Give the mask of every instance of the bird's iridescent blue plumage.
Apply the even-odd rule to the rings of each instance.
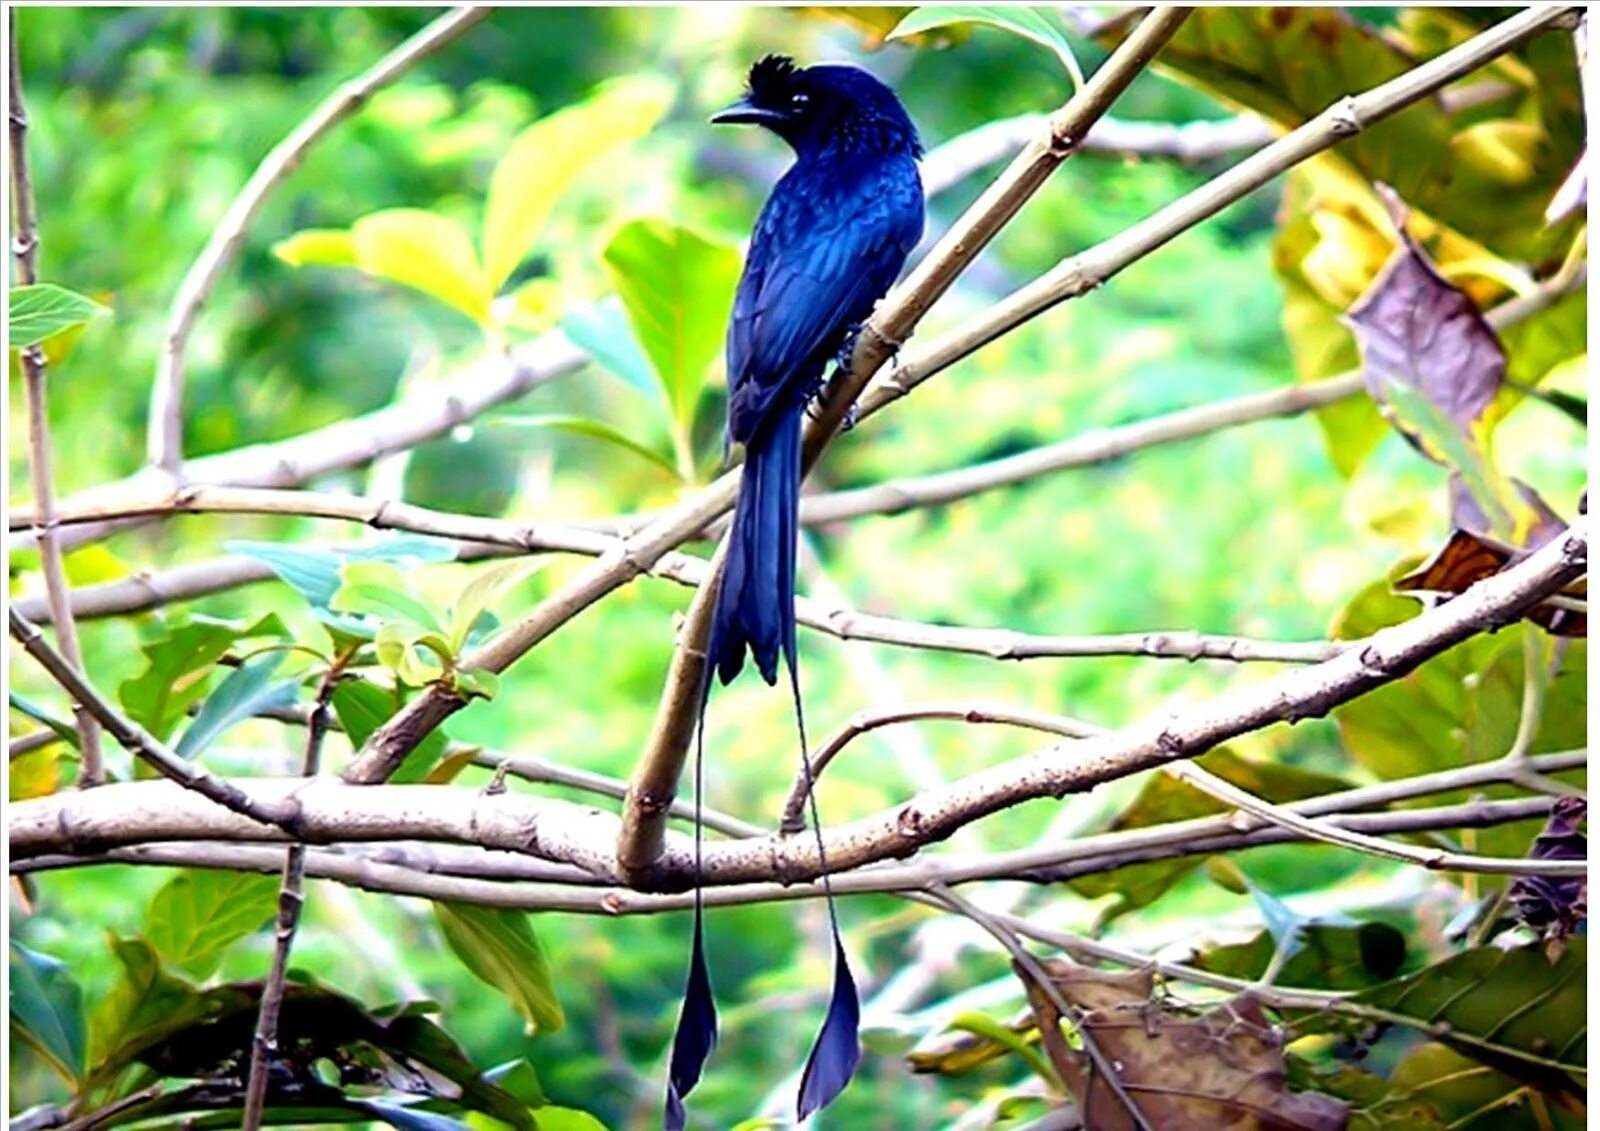
[[[821,385],[826,367],[895,281],[923,230],[924,202],[916,161],[922,151],[914,127],[892,90],[861,69],[833,64],[799,69],[787,58],[770,56],[751,67],[747,97],[712,120],[763,125],[791,144],[797,159],[774,188],[760,214],[734,300],[726,348],[729,389],[727,440],[745,446],[745,462],[708,644],[708,665],[725,685],[739,674],[748,651],[767,684],[776,683],[779,654],[786,660],[800,730],[803,761],[807,757],[797,674],[794,605],[802,427],[805,406]],[[859,1060],[859,1002],[828,894],[835,949],[835,979],[827,1015],[804,1072],[798,1106],[801,1119],[830,1102],[846,1086]],[[674,1050],[666,1116],[668,1131],[684,1126],[683,1098],[697,1081],[715,1039],[715,1009],[704,961],[700,905],[697,899],[694,952]],[[702,735],[706,696],[700,701]]]

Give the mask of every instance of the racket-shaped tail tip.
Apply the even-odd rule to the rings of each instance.
[[[664,1117],[665,1131],[682,1131],[686,1123],[685,1098],[700,1080],[703,1068],[717,1042],[717,1013],[703,946],[698,908],[690,968],[673,1044]]]
[[[859,997],[842,944],[836,936],[834,985],[825,1021],[811,1052],[802,1080],[798,1103],[798,1117],[802,1121],[835,1099],[849,1083],[859,1063],[861,1052],[859,1040],[860,1016]]]

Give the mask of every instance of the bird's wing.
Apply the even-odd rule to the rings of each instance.
[[[847,326],[864,318],[893,282],[921,231],[922,207],[915,169],[907,163],[908,174],[874,178],[869,184],[835,177],[814,177],[787,185],[780,183],[759,220],[732,310],[727,355],[730,382],[729,435],[734,441],[747,442],[779,401],[804,395],[840,343]]]

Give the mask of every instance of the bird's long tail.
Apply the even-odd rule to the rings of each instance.
[[[716,1010],[705,957],[699,859],[704,720],[712,669],[726,685],[741,671],[747,647],[767,685],[775,685],[780,652],[788,668],[800,739],[802,767],[809,796],[812,782],[798,677],[794,603],[803,412],[797,410],[777,418],[770,431],[747,444],[745,467],[732,523],[727,561],[714,608],[699,706],[695,776],[696,856],[694,937],[689,975],[672,1054],[666,1115],[668,1131],[684,1126],[683,1098],[698,1082],[704,1064],[716,1042]],[[859,1000],[839,931],[814,796],[809,797],[834,947],[834,984],[825,1021],[810,1054],[802,1080],[797,1112],[802,1119],[831,1101],[846,1087],[859,1061]]]

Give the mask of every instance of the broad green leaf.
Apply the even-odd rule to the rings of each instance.
[[[52,370],[64,362],[72,353],[87,328],[88,322],[77,323],[46,338],[39,344],[45,359],[47,370]],[[20,382],[24,377],[24,368],[22,364],[22,351],[18,349],[7,349],[8,372],[12,380]],[[70,562],[72,554],[66,559]]]
[[[678,469],[668,456],[629,436],[605,422],[591,418],[567,414],[537,414],[539,415],[498,417],[489,421],[490,426],[527,429],[554,429],[599,440],[634,454],[659,468],[674,479],[679,478]]]
[[[85,1068],[86,1030],[82,991],[66,964],[52,957],[34,951],[11,939],[8,968],[9,1027],[11,1035],[33,1049],[70,1083],[80,1079]]]
[[[1288,1083],[1295,1091],[1317,1091],[1342,1099],[1351,1105],[1349,1131],[1446,1131],[1446,1126],[1436,1111],[1421,1098],[1412,1096],[1409,1089],[1344,1062],[1327,1065],[1312,1062],[1290,1050],[1285,1057]]]
[[[340,683],[332,695],[331,704],[353,749],[358,749],[367,742],[373,732],[394,714],[399,704],[394,693],[365,680],[348,680]],[[442,730],[436,728],[409,753],[390,780],[397,784],[413,783],[423,781],[445,754],[447,740]]]
[[[457,221],[420,209],[397,208],[372,213],[360,219],[351,227],[358,266],[367,273],[409,286],[435,297],[481,324],[488,324],[493,291],[467,232]]]
[[[449,641],[454,651],[460,652],[465,646],[479,620],[507,590],[520,584],[548,564],[548,559],[528,559],[480,567],[475,570],[471,580],[461,591],[451,608]]]
[[[665,408],[669,408],[665,392],[629,323],[627,314],[617,296],[610,296],[598,302],[570,310],[561,318],[560,329],[571,341],[589,353],[592,359],[608,371]]]
[[[272,683],[271,678],[286,657],[282,651],[274,651],[247,660],[228,674],[207,698],[174,749],[180,756],[191,759],[199,756],[210,743],[235,724],[254,717],[268,708],[289,706],[295,702],[299,681],[294,679]]]
[[[1298,948],[1282,967],[1273,983],[1278,986],[1341,991],[1362,989],[1395,977],[1405,960],[1407,941],[1398,929],[1379,921],[1354,925],[1326,923],[1301,923],[1297,933]],[[1262,931],[1248,942],[1215,947],[1195,953],[1188,961],[1202,970],[1253,981],[1265,972],[1279,944],[1272,931]]]
[[[530,1107],[538,1107],[545,1104],[546,1098],[534,1067],[526,1058],[518,1058],[487,1070],[483,1075],[485,1080],[507,1092]]]
[[[1242,757],[1224,746],[1197,758],[1197,764],[1237,786],[1277,804],[1349,788],[1349,783],[1341,778]],[[1089,899],[1114,894],[1118,900],[1101,911],[1099,922],[1103,926],[1123,914],[1151,903],[1205,861],[1198,856],[1134,864],[1108,872],[1077,877],[1070,881],[1071,888]],[[1131,804],[1104,831],[1134,828],[1226,812],[1225,805],[1189,786],[1163,774],[1152,775]]]
[[[538,1107],[534,1112],[535,1125],[539,1131],[607,1131],[606,1125],[593,1115],[583,1110],[549,1105]]]
[[[680,433],[688,433],[710,368],[721,351],[741,264],[738,252],[732,245],[716,241],[662,219],[635,219],[617,230],[604,250],[604,262],[637,337],[654,368]]]
[[[454,657],[447,642],[440,634],[409,623],[390,622],[382,626],[375,637],[374,643],[379,662],[394,671],[400,682],[411,687],[421,687],[445,677],[447,663],[453,663]]]
[[[329,607],[335,610],[370,614],[389,621],[400,620],[437,633],[443,633],[443,614],[425,597],[414,596],[407,591],[407,576],[395,566],[382,561],[350,561],[340,569],[342,585],[329,602]]]
[[[293,588],[315,608],[326,609],[341,583],[340,568],[347,561],[371,561],[396,563],[407,567],[453,560],[457,549],[449,542],[425,536],[403,535],[363,546],[334,549],[292,546],[264,542],[234,541],[224,543],[225,550],[255,559],[268,566],[282,580]]]
[[[1022,6],[935,5],[915,9],[897,24],[887,37],[892,40],[905,38],[937,28],[964,23],[979,23],[1004,29],[1044,46],[1054,52],[1072,79],[1075,86],[1083,86],[1084,76],[1061,27],[1046,13],[1047,9]]]
[[[25,349],[107,312],[106,308],[86,297],[54,284],[34,284],[11,288],[8,305],[9,318],[8,345],[11,350]]]
[[[121,683],[118,697],[127,714],[159,740],[165,740],[183,718],[189,705],[205,694],[207,677],[218,659],[239,641],[250,637],[287,635],[285,627],[275,614],[269,614],[250,624],[196,616],[189,622],[169,627],[165,635],[144,645],[145,667],[140,674]]]
[[[77,761],[70,748],[58,742],[9,758],[7,780],[8,800],[13,801],[28,800],[53,794],[61,788],[65,777],[64,766]]]
[[[525,1018],[527,1033],[559,1030],[566,1021],[556,994],[542,946],[529,925],[526,913],[475,905],[437,901],[433,905],[439,928],[450,947],[474,975],[503,993],[517,1012]]]
[[[164,970],[154,946],[142,938],[126,939],[110,935],[113,954],[122,969],[121,978],[110,994],[94,1009],[90,1027],[89,1059],[91,1084],[108,1081],[148,1047],[200,1020],[207,1012],[207,1001],[189,982]]]
[[[76,748],[79,742],[77,731],[73,725],[55,716],[43,708],[8,688],[8,702],[13,709],[50,729],[66,742]]]
[[[1394,1069],[1391,1078],[1391,1095],[1438,1113],[1438,1123],[1392,1122],[1384,1126],[1399,1131],[1425,1131],[1430,1127],[1447,1128],[1451,1131],[1580,1131],[1587,1126],[1581,1093],[1562,1093],[1554,1088],[1516,1079],[1465,1056],[1441,1043],[1428,1042],[1411,1049]],[[1361,1131],[1361,1125],[1352,1122],[1353,1131]]]
[[[144,936],[164,962],[202,980],[215,971],[228,947],[266,925],[276,912],[279,881],[275,875],[189,868],[174,875],[152,896],[145,918]]]
[[[641,75],[621,78],[601,85],[590,97],[533,123],[514,140],[491,176],[483,234],[486,285],[491,293],[500,289],[532,247],[558,200],[586,169],[605,156],[648,132],[666,111],[675,95],[672,86],[658,77]]]
[[[1464,1056],[1536,1085],[1566,1080],[1565,1072],[1582,1073],[1587,1065],[1586,937],[1571,938],[1564,953],[1552,963],[1538,945],[1509,950],[1485,947],[1459,953],[1409,976],[1358,992],[1350,1000],[1385,1011],[1396,1022],[1424,1030]],[[1313,1028],[1322,1022],[1308,1017],[1301,1028]]]
[[[358,266],[358,256],[353,232],[343,229],[308,229],[296,233],[287,239],[275,243],[272,248],[273,255],[291,267],[317,266]]]

